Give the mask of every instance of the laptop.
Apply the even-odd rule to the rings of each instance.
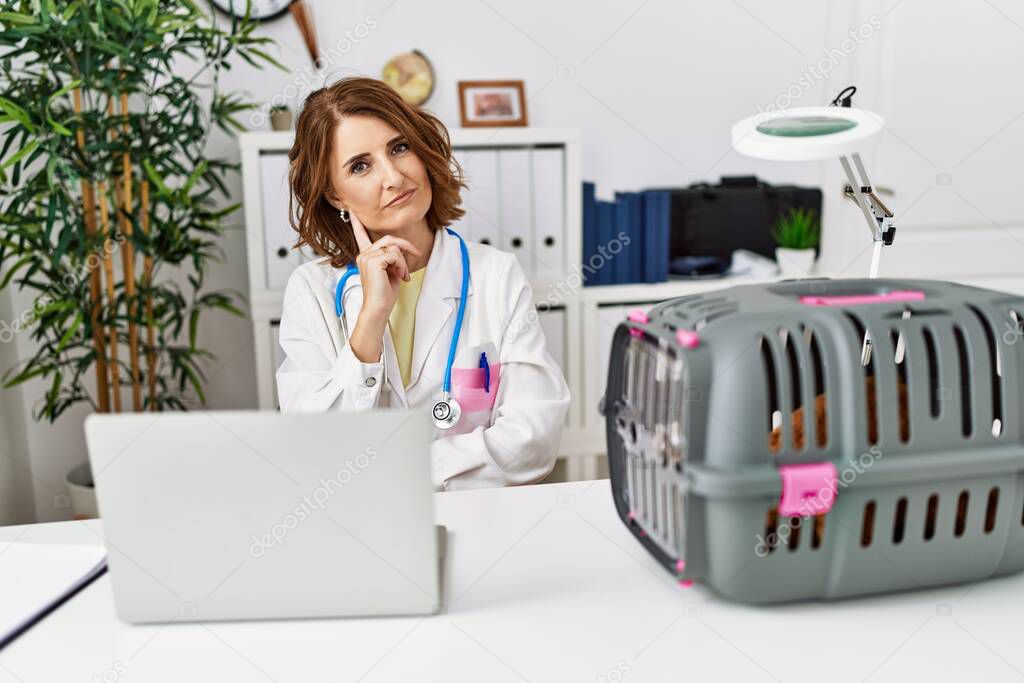
[[[85,420],[85,431],[118,616],[129,623],[427,614],[441,609],[440,560],[445,537],[435,528],[429,453],[433,427],[425,410],[394,410],[308,414],[244,411],[201,411],[181,413],[93,414]]]

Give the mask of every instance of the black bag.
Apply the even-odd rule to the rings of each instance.
[[[774,259],[776,246],[772,233],[777,219],[788,210],[796,208],[811,208],[821,217],[822,193],[819,188],[803,188],[789,185],[773,186],[759,180],[754,176],[722,177],[720,185],[714,186],[704,183],[695,184],[683,189],[669,189],[671,196],[670,259],[689,256],[711,256],[730,264],[733,250],[743,248]]]

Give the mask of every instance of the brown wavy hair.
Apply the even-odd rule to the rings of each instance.
[[[389,124],[401,133],[412,150],[424,163],[431,186],[432,202],[425,218],[431,230],[437,231],[462,217],[460,189],[465,186],[462,169],[453,158],[449,133],[443,123],[433,114],[405,102],[397,92],[382,81],[363,77],[348,77],[311,93],[306,99],[297,120],[294,142],[289,152],[289,222],[299,235],[294,249],[308,244],[317,256],[328,256],[333,267],[341,268],[353,261],[359,251],[350,222],[342,220],[337,209],[327,201],[326,195],[330,188],[330,159],[335,128],[345,116],[360,115],[375,117]]]

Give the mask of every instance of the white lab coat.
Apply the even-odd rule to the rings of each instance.
[[[485,245],[467,241],[471,273],[464,319],[452,375],[452,395],[462,404],[463,414],[458,424],[450,430],[435,429],[429,454],[434,486],[445,490],[530,483],[543,478],[553,467],[570,398],[564,376],[546,349],[527,279],[515,256]],[[373,363],[360,362],[349,347],[335,313],[334,290],[344,270],[332,268],[324,258],[301,265],[292,273],[286,287],[278,338],[287,358],[276,373],[279,400],[282,412],[362,411],[385,406],[406,406],[428,411],[439,398],[460,296],[462,266],[459,240],[442,229],[436,235],[417,304],[410,384],[403,388],[390,330],[386,329],[381,360]],[[344,310],[350,332],[355,326],[362,303],[360,276],[352,276],[345,285]],[[482,387],[479,366],[481,352],[492,366],[490,392]],[[386,355],[388,380],[384,387],[382,356]]]

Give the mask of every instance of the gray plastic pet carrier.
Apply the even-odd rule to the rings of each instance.
[[[981,579],[1024,569],[1024,449],[1022,445],[1024,297],[938,281],[864,280],[802,280],[769,285],[740,286],[667,301],[646,312],[634,309],[614,334],[604,406],[611,482],[618,514],[646,549],[685,585],[697,580],[727,598],[752,603],[841,597]]]

